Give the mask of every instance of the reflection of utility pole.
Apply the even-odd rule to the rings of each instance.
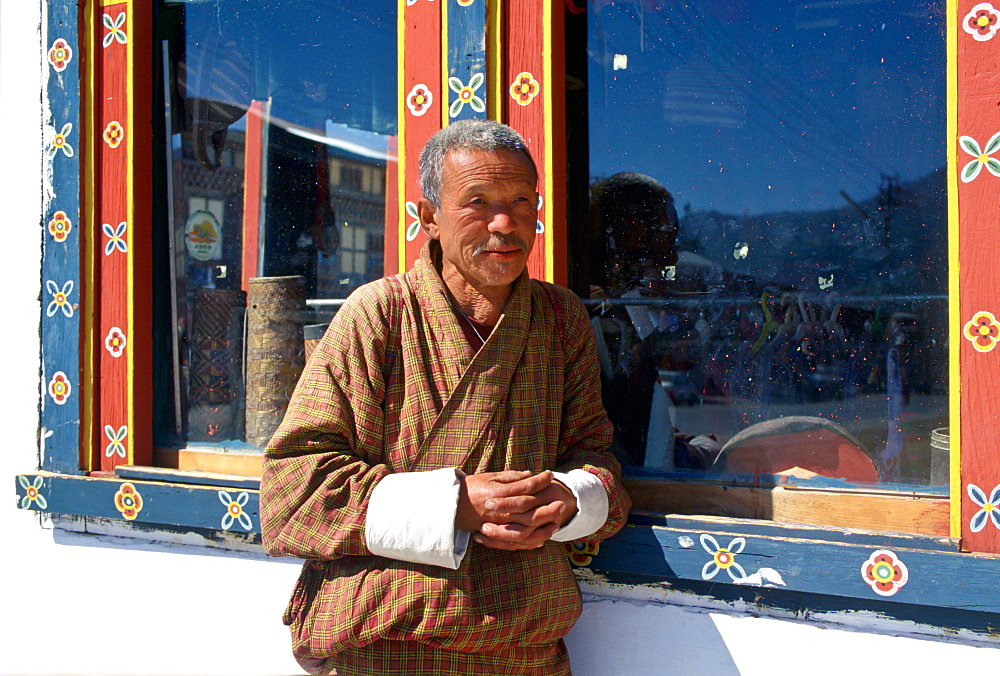
[[[865,219],[869,217],[866,211],[856,202],[851,198],[845,190],[841,189],[839,193],[848,203],[851,206]]]
[[[884,247],[888,248],[889,244],[889,234],[890,224],[893,218],[896,208],[902,204],[901,197],[901,193],[898,176],[890,176],[883,173],[881,176],[881,181],[878,194],[877,203],[882,212],[883,222],[882,243]]]

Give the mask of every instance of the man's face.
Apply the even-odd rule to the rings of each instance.
[[[628,206],[619,226],[619,231],[624,233],[619,248],[626,252],[637,261],[642,260],[648,261],[648,265],[662,266],[675,264],[677,260],[676,248],[675,244],[678,232],[677,219],[673,206],[666,203],[656,196],[644,203],[640,202]]]
[[[507,286],[516,280],[524,269],[535,238],[538,196],[536,189],[537,177],[527,158],[520,153],[506,150],[492,152],[471,149],[451,151],[444,160],[439,209],[421,199],[420,210],[421,220],[430,237],[440,241],[443,257],[442,276],[455,293],[454,283],[471,286],[481,293],[489,287]]]

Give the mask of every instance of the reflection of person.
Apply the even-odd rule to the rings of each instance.
[[[591,212],[602,234],[598,241],[604,241],[606,248],[604,255],[607,291],[615,295],[620,295],[637,286],[650,286],[671,278],[672,268],[678,259],[675,247],[678,230],[678,219],[672,196],[664,186],[649,176],[632,172],[622,172],[598,182],[591,187]]]
[[[319,674],[570,674],[563,638],[581,611],[580,598],[562,541],[602,540],[621,527],[630,503],[620,484],[619,465],[607,451],[613,431],[599,399],[599,370],[586,311],[570,291],[528,278],[525,265],[535,237],[537,173],[523,140],[512,130],[496,122],[468,121],[454,123],[431,138],[421,157],[420,220],[430,239],[409,273],[371,283],[355,292],[337,315],[303,375],[284,420],[266,451],[261,490],[262,530],[267,551],[308,559],[284,618],[291,628],[296,656]]]
[[[616,428],[617,441],[624,447],[621,452],[632,464],[663,468],[707,469],[720,449],[713,437],[674,433],[673,400],[698,398],[687,373],[700,366],[702,342],[694,319],[685,312],[668,311],[659,306],[625,305],[625,317],[615,318],[613,312],[603,314],[597,325],[610,328],[619,342],[618,360],[607,359],[604,371],[604,400]],[[603,234],[606,290],[592,286],[592,295],[625,298],[661,297],[686,288],[677,282],[676,266],[679,257],[675,245],[678,234],[678,219],[672,195],[661,183],[641,173],[621,172],[591,185],[591,214],[595,229]],[[692,392],[665,391],[665,387],[674,386],[681,390],[685,384]],[[669,375],[669,384],[660,378]]]

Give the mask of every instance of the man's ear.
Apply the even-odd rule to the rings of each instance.
[[[421,198],[418,202],[418,211],[421,227],[431,239],[438,239],[440,235],[439,227],[437,223],[437,209],[427,198]]]

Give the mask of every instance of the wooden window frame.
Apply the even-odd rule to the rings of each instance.
[[[42,31],[48,135],[42,278],[42,397],[39,471],[16,477],[18,505],[28,510],[139,524],[146,528],[220,533],[235,526],[228,507],[236,503],[252,524],[242,535],[259,542],[257,479],[152,466],[150,374],[152,356],[148,297],[150,260],[151,138],[142,135],[150,127],[151,57],[141,46],[152,34],[152,5],[136,0],[41,0],[45,7]],[[970,495],[1000,492],[1000,465],[991,458],[992,440],[1000,436],[992,385],[1000,380],[1000,350],[978,348],[963,331],[985,312],[1000,313],[985,271],[991,250],[990,173],[960,183],[959,173],[970,159],[958,140],[965,135],[984,145],[998,130],[991,128],[998,52],[963,28],[975,3],[970,0],[947,0],[950,313],[950,360],[952,449],[950,499],[933,505],[935,524],[932,534],[874,532],[867,514],[898,509],[892,523],[904,527],[917,496],[838,493],[831,497],[785,486],[769,491],[772,508],[779,489],[813,505],[835,500],[852,504],[852,522],[807,526],[720,516],[680,516],[673,512],[700,499],[708,512],[721,491],[740,496],[751,516],[760,516],[761,489],[628,480],[638,506],[627,528],[595,551],[575,552],[583,578],[663,585],[698,591],[715,597],[791,607],[863,609],[986,633],[1000,613],[1000,594],[990,582],[1000,569],[1000,528]],[[427,137],[451,119],[449,77],[463,80],[482,71],[485,115],[512,124],[526,136],[539,165],[546,198],[539,218],[545,229],[529,265],[535,276],[566,283],[564,21],[575,21],[577,5],[553,0],[493,0],[473,3],[476,15],[462,15],[456,2],[400,2],[398,24],[400,54],[398,164],[388,167],[399,188],[387,205],[386,274],[407,268],[419,245],[405,236],[412,219],[404,207],[418,197],[415,158]],[[407,96],[419,83],[427,86],[436,102],[427,115],[414,116],[407,107]],[[530,73],[538,88],[529,105],[521,105],[509,91],[521,73]],[[878,557],[903,574],[882,590],[873,581],[872,565]],[[468,55],[455,38],[482,30],[485,52]],[[745,576],[730,575],[734,558]]]

